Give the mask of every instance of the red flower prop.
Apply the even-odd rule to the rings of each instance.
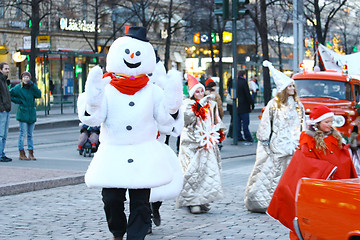
[[[223,131],[221,130],[218,131],[218,132],[220,136],[219,141],[220,142],[221,142],[225,139],[225,135]]]
[[[203,121],[204,120],[206,119],[206,112],[207,114],[209,107],[210,109],[209,104],[204,105],[206,106],[201,106],[198,102],[198,101],[191,105],[193,111],[195,115],[195,116],[200,117],[201,117]]]

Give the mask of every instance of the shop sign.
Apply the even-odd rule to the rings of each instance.
[[[86,20],[81,20],[73,19],[61,18],[60,21],[60,28],[61,30],[74,31],[94,32],[95,32],[95,22],[87,23]],[[98,32],[100,32],[100,28],[99,26]]]
[[[25,28],[26,26],[26,22],[18,21],[9,21],[9,25],[12,27],[21,28]]]
[[[25,55],[21,55],[21,54],[20,52],[15,52],[12,56],[12,60],[13,58],[14,62],[21,62],[25,60],[26,58],[26,56]]]
[[[41,48],[42,49],[46,48],[50,48],[50,37],[49,35],[45,35],[43,36],[37,36],[37,48]]]
[[[23,49],[31,49],[31,36],[24,36],[23,39]]]
[[[50,40],[50,36],[46,35],[42,36],[37,36],[36,47],[36,48],[45,49],[49,49],[51,46]],[[31,49],[31,36],[24,36],[23,39],[23,49]]]
[[[196,33],[193,35],[193,42],[197,44],[200,44],[200,32]]]

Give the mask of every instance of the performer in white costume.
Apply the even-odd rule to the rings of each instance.
[[[265,212],[269,204],[275,189],[282,175],[290,161],[298,145],[301,132],[306,129],[305,116],[305,110],[297,95],[294,80],[274,68],[270,62],[264,61],[263,65],[269,68],[277,86],[277,96],[269,101],[262,115],[261,121],[258,128],[257,135],[258,143],[256,155],[256,161],[253,169],[250,175],[245,192],[244,202],[248,210],[255,212]]]
[[[151,223],[149,203],[150,189],[171,183],[174,177],[174,170],[170,161],[175,161],[176,155],[169,147],[156,140],[161,125],[161,132],[171,132],[174,126],[182,100],[181,79],[175,79],[166,91],[150,82],[148,76],[154,69],[156,64],[154,49],[146,38],[146,29],[142,27],[131,27],[126,36],[118,38],[111,46],[107,58],[107,72],[104,76],[100,67],[94,67],[89,73],[85,88],[85,92],[79,96],[78,105],[79,117],[82,122],[90,126],[96,126],[101,124],[100,145],[85,175],[85,182],[90,187],[101,187],[105,212],[109,228],[115,239],[123,239],[124,234],[127,233],[127,240],[144,239]],[[124,210],[124,204],[127,189],[129,189],[130,205],[130,214],[128,222]]]
[[[195,214],[208,212],[210,209],[210,203],[223,197],[223,192],[221,176],[221,158],[218,143],[225,138],[225,132],[226,128],[221,119],[217,107],[217,103],[210,99],[215,99],[215,96],[211,94],[204,97],[205,87],[197,80],[192,76],[188,74],[189,98],[184,100],[182,108],[184,115],[184,128],[181,134],[179,157],[181,163],[184,171],[184,181],[183,188],[177,199],[177,207],[181,207],[185,206],[189,208],[190,212]]]

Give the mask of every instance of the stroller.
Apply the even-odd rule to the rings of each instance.
[[[92,127],[89,126],[84,124],[80,124],[81,129],[80,132],[81,133],[78,140],[78,147],[79,155],[83,155],[85,158],[86,156],[90,157],[97,151],[99,144],[99,142],[100,126]]]

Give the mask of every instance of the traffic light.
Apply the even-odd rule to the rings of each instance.
[[[246,7],[245,5],[249,4],[249,0],[238,0],[237,13],[236,19],[240,18],[241,16],[246,15],[250,12],[249,11]]]
[[[224,20],[229,18],[229,0],[214,0],[215,7],[214,12],[215,15],[218,16],[222,16]]]

